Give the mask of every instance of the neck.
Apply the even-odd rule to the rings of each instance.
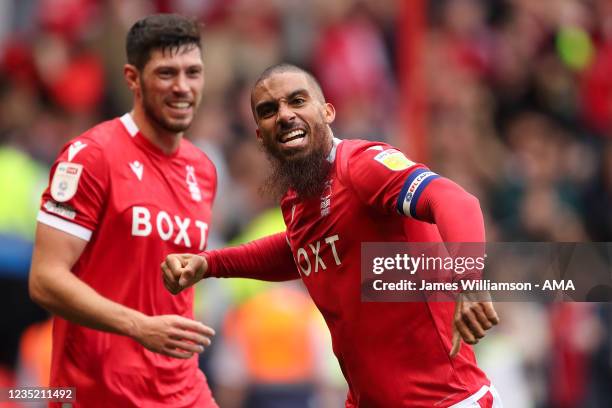
[[[329,129],[329,136],[327,142],[326,140],[325,157],[329,157],[333,148],[334,142],[334,137],[333,133],[331,129]]]
[[[164,152],[166,154],[172,154],[178,150],[184,132],[175,133],[161,128],[148,118],[141,105],[136,104],[131,113],[133,119],[142,135],[154,145]]]

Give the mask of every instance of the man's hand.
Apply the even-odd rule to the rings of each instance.
[[[464,292],[459,295],[456,302],[455,312],[453,322],[453,327],[452,348],[449,356],[453,357],[459,352],[462,340],[471,345],[477,344],[479,340],[485,336],[485,331],[490,329],[499,323],[499,319],[491,301],[482,301],[484,295],[490,300],[490,296],[481,292],[475,293]]]
[[[196,353],[200,353],[211,344],[211,338],[215,333],[213,329],[197,321],[176,315],[146,316],[142,314],[142,318],[137,321],[132,337],[146,348],[151,351],[172,357],[184,359],[190,358]]]
[[[196,283],[204,277],[208,269],[208,265],[206,259],[202,256],[191,254],[169,254],[161,265],[163,282],[166,288],[171,293],[176,295],[184,289],[191,286]]]

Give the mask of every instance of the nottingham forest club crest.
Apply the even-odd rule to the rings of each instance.
[[[186,168],[186,181],[191,197],[194,201],[199,202],[202,200],[201,191],[198,184],[195,174],[195,170],[193,166],[187,165]]]
[[[321,213],[321,217],[329,215],[330,211],[331,204],[332,188],[332,180],[327,180],[323,192],[321,196],[321,203],[320,205]]]

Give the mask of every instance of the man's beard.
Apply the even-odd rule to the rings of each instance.
[[[320,196],[324,192],[325,182],[329,175],[332,165],[327,158],[328,153],[326,143],[318,143],[310,153],[303,157],[286,159],[279,154],[275,154],[274,146],[263,146],[271,166],[271,171],[264,183],[261,190],[265,193],[271,195],[278,201],[289,189],[293,189],[301,199],[306,199]],[[326,140],[324,125],[313,129],[317,134],[310,137],[320,137],[320,140]]]
[[[161,113],[157,113],[153,104],[148,97],[148,92],[142,80],[140,81],[141,87],[144,112],[148,119],[150,119],[157,127],[169,132],[178,133],[186,131],[190,126],[191,122],[186,124],[182,123],[173,123],[166,120]]]

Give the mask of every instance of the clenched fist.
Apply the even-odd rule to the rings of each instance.
[[[208,269],[208,265],[206,259],[202,256],[191,254],[171,254],[166,257],[165,261],[161,263],[162,276],[166,289],[173,294],[178,294],[184,289],[191,286],[196,283],[204,277]]]
[[[453,357],[458,354],[461,344],[461,340],[471,345],[477,344],[479,340],[485,336],[485,332],[499,323],[499,318],[490,299],[488,292],[466,292],[459,294],[456,303],[453,324],[452,348],[450,354]]]

